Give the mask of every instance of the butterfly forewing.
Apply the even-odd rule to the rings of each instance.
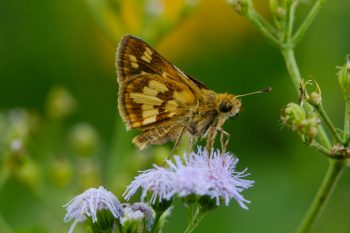
[[[116,63],[118,70],[118,78],[119,82],[137,75],[144,73],[153,74],[157,74],[161,76],[165,76],[175,80],[178,79],[179,74],[177,70],[174,69],[173,65],[169,62],[156,51],[152,48],[146,43],[142,40],[136,37],[129,35],[125,35],[122,39],[118,48],[117,55]]]
[[[119,110],[128,129],[135,128],[139,128],[143,130],[148,130],[155,127],[166,127],[158,132],[168,132],[172,127],[168,127],[170,124],[178,124],[185,120],[190,108],[197,104],[197,98],[195,92],[199,89],[191,80],[143,41],[135,37],[129,35],[123,37],[117,52],[117,62],[119,89]]]

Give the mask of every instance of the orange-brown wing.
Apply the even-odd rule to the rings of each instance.
[[[118,107],[123,120],[127,124],[127,129],[136,128],[147,129],[154,125],[164,124],[167,120],[184,119],[189,112],[190,108],[197,105],[198,99],[202,98],[200,89],[206,87],[198,81],[186,75],[181,71],[169,62],[142,40],[132,36],[128,35],[123,37],[118,48],[117,53],[116,63],[118,71],[119,93]]]
[[[172,118],[173,120],[177,117],[185,117],[191,107],[196,105],[197,101],[196,97],[187,85],[176,81],[153,74],[140,74],[132,79],[125,81],[120,85],[119,96],[119,110],[122,114],[123,119],[126,124],[128,129],[135,128],[144,128],[154,124],[158,124]]]

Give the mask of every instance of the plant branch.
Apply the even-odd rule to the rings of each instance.
[[[329,129],[336,140],[337,142],[343,144],[343,141],[341,137],[338,133],[332,122],[328,116],[322,104],[318,104],[320,105],[314,105],[315,109],[319,112],[324,121],[326,125]]]
[[[203,218],[206,212],[201,211],[201,207],[199,206],[198,206],[195,214],[188,226],[184,232],[185,233],[189,233],[193,232],[194,229],[198,226],[200,222]]]
[[[297,44],[303,37],[305,33],[315,18],[318,14],[325,2],[325,0],[316,0],[315,4],[314,5],[307,16],[294,35],[293,40],[294,44]]]
[[[291,48],[286,48],[281,50],[283,57],[285,61],[286,67],[293,84],[295,89],[297,93],[299,93],[300,83],[302,79],[295,57],[294,50]]]
[[[321,144],[314,140],[310,143],[310,146],[314,148],[328,157],[332,157],[332,152],[327,148]]]
[[[286,25],[285,28],[283,42],[286,44],[291,47],[294,47],[294,45],[292,42],[292,37],[294,21],[295,12],[297,5],[297,1],[293,0],[289,0],[287,4],[288,4],[287,9]]]
[[[330,197],[332,193],[345,166],[345,160],[337,160],[329,159],[329,165],[328,170],[320,187],[310,207],[302,221],[302,222],[296,232],[297,233],[305,233],[309,231],[320,214]]]
[[[280,47],[280,42],[277,35],[278,35],[277,30],[266,20],[257,13],[253,6],[253,5],[250,0],[249,0],[244,4],[248,4],[246,6],[242,7],[242,11],[241,14],[245,16],[256,28],[270,43],[276,47]]]
[[[350,131],[349,122],[350,118],[349,120],[350,110],[350,100],[345,100],[345,106],[344,123],[344,132],[343,139],[346,144],[344,145],[347,146],[348,146],[349,136],[350,132],[348,131]]]

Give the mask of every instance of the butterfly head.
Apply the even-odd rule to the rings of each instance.
[[[228,118],[237,116],[240,111],[241,107],[241,100],[236,97],[236,96],[229,94],[222,94],[218,96],[218,111],[223,114],[227,116]]]

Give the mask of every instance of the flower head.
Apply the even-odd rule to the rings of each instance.
[[[181,197],[185,197],[193,194],[199,196],[206,195],[210,187],[210,185],[208,182],[207,170],[205,168],[198,166],[193,166],[193,157],[188,158],[186,155],[183,162],[179,156],[174,156],[175,162],[167,161],[169,168],[174,174],[174,188],[177,195]],[[197,158],[200,159],[202,158]]]
[[[193,152],[189,155],[185,155],[183,159],[179,156],[174,156],[175,162],[167,161],[169,168],[158,167],[156,166],[152,169],[146,171],[137,176],[134,180],[128,187],[124,195],[128,200],[141,187],[142,193],[141,199],[144,199],[148,191],[152,192],[151,204],[154,204],[157,197],[159,197],[159,201],[171,199],[175,194],[181,197],[185,197],[193,195],[199,197],[207,196],[216,200],[216,206],[220,205],[220,201],[223,200],[227,206],[231,199],[235,199],[241,207],[247,209],[246,203],[250,203],[241,194],[242,191],[252,186],[255,181],[243,179],[248,175],[245,170],[240,172],[236,171],[236,166],[239,160],[228,153],[222,154],[218,151],[212,153],[212,156],[209,156],[204,148],[199,147],[197,153]]]
[[[193,152],[188,156],[186,154],[184,165],[178,156],[175,157],[176,165],[170,162],[168,162],[170,166],[175,172],[176,176],[175,183],[176,193],[180,196],[185,196],[191,194],[195,194],[199,196],[208,196],[216,199],[216,205],[219,205],[222,198],[227,206],[233,197],[242,208],[248,209],[245,203],[250,203],[239,193],[253,185],[254,181],[243,179],[243,177],[247,176],[246,169],[240,172],[236,172],[236,166],[238,162],[238,158],[233,157],[233,155],[228,153],[222,154],[218,151],[213,151],[210,157],[205,149],[199,147],[197,153]]]
[[[68,233],[72,233],[77,223],[83,222],[89,217],[91,217],[93,223],[98,221],[97,213],[101,210],[108,210],[112,214],[114,218],[119,218],[123,212],[123,208],[118,199],[109,191],[108,191],[101,186],[98,189],[94,188],[90,188],[83,193],[75,197],[69,202],[64,206],[68,212],[64,218],[64,222],[68,222],[74,219],[74,221]]]
[[[142,202],[146,197],[148,192],[152,192],[150,200],[150,204],[156,204],[157,197],[160,202],[163,200],[169,200],[173,196],[174,192],[174,182],[173,184],[174,174],[170,171],[162,167],[154,166],[154,168],[141,172],[132,182],[127,188],[123,195],[126,200],[129,200],[131,196],[135,194],[140,187],[142,189],[141,200]]]
[[[209,196],[216,199],[217,204],[218,206],[222,198],[227,206],[231,199],[235,199],[242,208],[247,209],[246,203],[250,203],[250,201],[246,200],[241,194],[242,191],[249,188],[253,186],[254,182],[255,181],[243,179],[245,177],[250,174],[246,173],[247,169],[240,172],[236,171],[236,166],[239,160],[228,153],[226,153],[223,155],[219,151],[213,152],[213,157],[208,159],[207,167],[208,169],[208,182],[210,183]],[[202,153],[207,157],[205,149]]]

